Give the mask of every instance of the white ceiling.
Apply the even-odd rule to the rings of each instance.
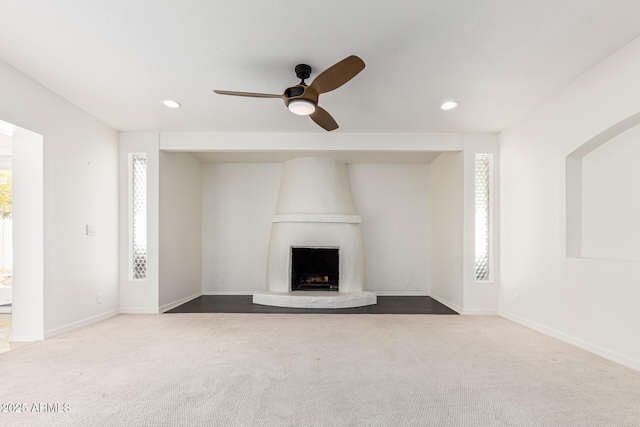
[[[279,93],[298,82],[292,70],[297,63],[309,63],[316,74],[352,53],[366,61],[366,69],[340,89],[320,96],[320,105],[330,112],[341,126],[336,132],[498,132],[640,34],[640,3],[636,0],[390,0],[190,0],[28,1],[0,0],[0,58],[116,129],[123,130],[267,132],[324,132],[307,118],[291,115],[280,100],[231,97],[213,94],[212,89]],[[461,107],[448,113],[438,110],[440,102],[452,98],[460,101]],[[182,102],[181,110],[168,110],[159,101],[169,98]]]

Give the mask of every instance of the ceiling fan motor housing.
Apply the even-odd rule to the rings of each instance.
[[[295,72],[297,77],[302,80],[301,84],[305,86],[304,80],[308,79],[310,76],[311,72],[311,68],[309,65],[305,64],[298,64],[295,68]]]
[[[306,64],[298,64],[295,68],[296,76],[302,80],[298,85],[286,89],[284,93],[285,97],[285,104],[288,108],[290,101],[297,99],[303,99],[315,105],[318,103],[318,96],[317,92],[305,84],[304,80],[309,78],[311,73],[311,67]]]

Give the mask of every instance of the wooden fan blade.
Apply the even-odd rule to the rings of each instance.
[[[215,93],[219,94],[237,96],[251,97],[260,98],[283,98],[283,95],[259,93],[245,92],[227,91],[219,90],[214,90]]]
[[[310,87],[320,94],[328,92],[338,88],[350,80],[365,68],[365,64],[359,57],[352,55],[335,64],[318,75],[311,84]]]
[[[311,114],[310,117],[314,122],[326,130],[329,131],[335,130],[339,127],[333,118],[327,111],[317,105],[314,113]]]

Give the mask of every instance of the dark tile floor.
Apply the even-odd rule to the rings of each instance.
[[[201,296],[169,311],[166,313],[289,313],[312,314],[441,314],[454,315],[459,314],[444,305],[429,297],[423,296],[377,296],[377,305],[353,308],[329,309],[283,308],[253,304],[251,295],[231,295],[229,296]]]

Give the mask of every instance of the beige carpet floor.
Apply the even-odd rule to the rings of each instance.
[[[466,426],[640,426],[640,374],[496,316],[238,314],[173,314],[169,315],[121,315],[101,323],[52,339],[0,354],[0,402],[5,410],[22,406],[24,413],[0,412],[1,426]]]

